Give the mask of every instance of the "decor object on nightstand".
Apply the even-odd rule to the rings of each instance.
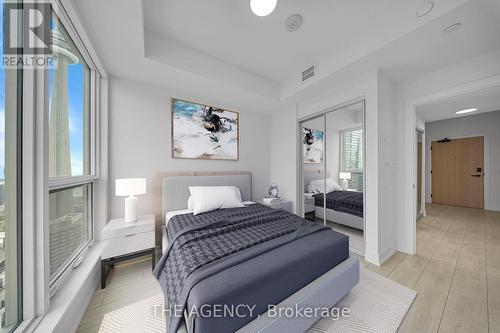
[[[146,178],[130,178],[126,179],[116,179],[115,196],[123,196],[127,197],[125,200],[125,215],[124,222],[128,223],[137,221],[137,195],[141,195],[146,193]]]
[[[348,180],[351,180],[352,174],[351,176],[351,172],[340,172],[339,175],[339,177],[342,181],[342,188],[347,191],[348,189]]]
[[[277,184],[271,184],[270,188],[269,189],[269,193],[270,197],[275,198],[279,198],[279,188]]]
[[[106,280],[111,267],[118,262],[131,259],[149,254],[152,256],[152,270],[155,266],[155,215],[138,216],[137,222],[132,224],[126,224],[122,218],[110,220],[103,229],[101,233],[101,241],[107,242],[101,257],[101,287],[103,290],[106,286]]]

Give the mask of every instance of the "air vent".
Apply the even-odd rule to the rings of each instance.
[[[316,75],[316,65],[313,65],[302,72],[302,82],[304,82],[312,78]]]

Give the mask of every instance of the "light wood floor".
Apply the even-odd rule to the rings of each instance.
[[[162,292],[158,283],[151,273],[151,260],[149,256],[145,258],[117,264],[108,277],[106,289],[101,290],[99,286],[90,302],[77,330],[78,333],[93,333],[98,332],[102,320],[105,314],[127,305],[158,294]]]
[[[413,256],[397,253],[380,267],[364,262],[366,267],[401,284],[405,285],[417,291],[418,295],[400,328],[400,332],[500,332],[500,213],[480,210],[436,205],[429,205],[428,216],[421,219],[417,224],[417,255]]]
[[[432,205],[428,207],[428,216],[417,222],[417,255],[411,256],[397,252],[381,268],[361,260],[363,266],[395,281],[416,290],[418,295],[400,328],[400,332],[500,332],[500,213],[446,206]],[[151,274],[150,260],[146,259],[115,267],[109,278],[107,288],[103,290],[97,289],[81,321],[78,332],[85,333],[97,332],[105,314],[119,308],[160,293],[161,289]]]

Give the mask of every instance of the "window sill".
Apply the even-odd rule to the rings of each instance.
[[[73,270],[71,275],[52,298],[50,302],[50,309],[37,323],[36,327],[31,327],[26,331],[47,332],[74,332],[76,329],[99,282],[100,274],[100,259],[106,242],[96,242],[94,246],[89,250],[84,260],[78,267]]]

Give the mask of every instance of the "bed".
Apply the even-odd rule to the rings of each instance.
[[[322,209],[325,203],[324,195],[323,193],[313,194],[316,208],[316,216],[323,219],[326,210],[326,220],[361,230],[364,230],[363,211],[363,192],[351,191],[333,191],[326,193],[326,209]]]
[[[177,305],[185,309],[183,316],[167,316],[167,326],[170,332],[305,332],[319,317],[315,316],[304,318],[271,316],[274,312],[267,311],[270,304],[282,309],[292,306],[320,308],[331,308],[359,281],[359,264],[357,259],[349,256],[347,237],[319,224],[310,222],[290,213],[251,202],[251,175],[247,173],[229,175],[171,176],[162,179],[162,209],[164,224],[161,228],[164,254],[154,270],[166,297],[166,306]],[[239,187],[246,207],[217,210],[195,216],[186,210],[186,203],[189,192],[188,185],[231,185]],[[189,315],[188,310],[199,308],[203,305],[215,307],[220,305],[228,308],[245,305],[254,309],[243,316],[206,317]]]
[[[324,209],[325,202],[324,193],[309,193],[309,183],[323,179],[324,172],[318,169],[311,169],[304,173],[304,197],[313,197],[315,206],[314,217],[316,218],[323,219],[326,212],[326,219],[329,221],[344,225],[361,230],[364,230],[364,220],[363,216],[364,212],[364,199],[363,192],[349,190],[345,191],[331,191],[326,193],[326,208]]]

